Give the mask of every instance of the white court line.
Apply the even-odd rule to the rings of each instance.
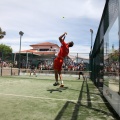
[[[15,82],[11,81],[13,82],[6,82],[0,83],[0,85],[12,83],[16,83],[21,81],[13,81]]]
[[[74,100],[64,99],[50,98],[43,97],[31,96],[20,95],[14,94],[10,94],[0,93],[0,95],[9,96],[19,97],[28,98],[39,99],[52,100],[65,101],[69,101],[77,103],[78,101],[79,100]],[[87,101],[83,100],[85,101],[81,100],[80,102],[89,103],[87,102],[96,103],[108,103],[108,102],[94,101]],[[117,104],[116,102],[115,104]]]
[[[66,101],[70,101],[77,102],[77,100],[72,100],[66,99],[62,99],[50,98],[43,97],[31,96],[20,95],[12,94],[8,94],[0,93],[0,95],[9,96],[20,97],[27,98],[40,99],[44,99],[48,100],[46,99],[51,100]]]

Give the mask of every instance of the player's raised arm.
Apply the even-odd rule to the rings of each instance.
[[[59,39],[60,42],[64,41],[65,37],[65,35],[67,35],[66,31],[65,33],[60,36]]]

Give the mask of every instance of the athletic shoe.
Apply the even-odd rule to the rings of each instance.
[[[79,77],[78,79],[80,79]]]
[[[61,84],[55,82],[53,85],[53,86],[57,86]]]
[[[64,87],[63,83],[62,85],[61,83],[60,87]]]

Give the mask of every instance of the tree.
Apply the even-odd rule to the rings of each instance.
[[[11,47],[4,44],[0,44],[0,58],[3,58],[4,55],[4,59],[12,54],[12,48]]]
[[[2,31],[1,27],[0,30],[0,39],[5,38],[3,37],[7,34],[6,33],[5,31]]]

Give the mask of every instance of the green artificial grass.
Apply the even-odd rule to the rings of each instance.
[[[77,80],[77,77],[69,76],[65,76],[63,77],[65,86],[63,88],[59,88],[59,86],[53,86],[54,81],[54,76],[37,76],[39,77],[31,76],[13,76],[11,77],[7,76],[5,77],[0,77],[0,120],[114,120],[116,119],[114,115],[110,109],[108,107],[104,101],[101,94],[91,81],[89,79],[87,82],[82,80],[83,79]]]

